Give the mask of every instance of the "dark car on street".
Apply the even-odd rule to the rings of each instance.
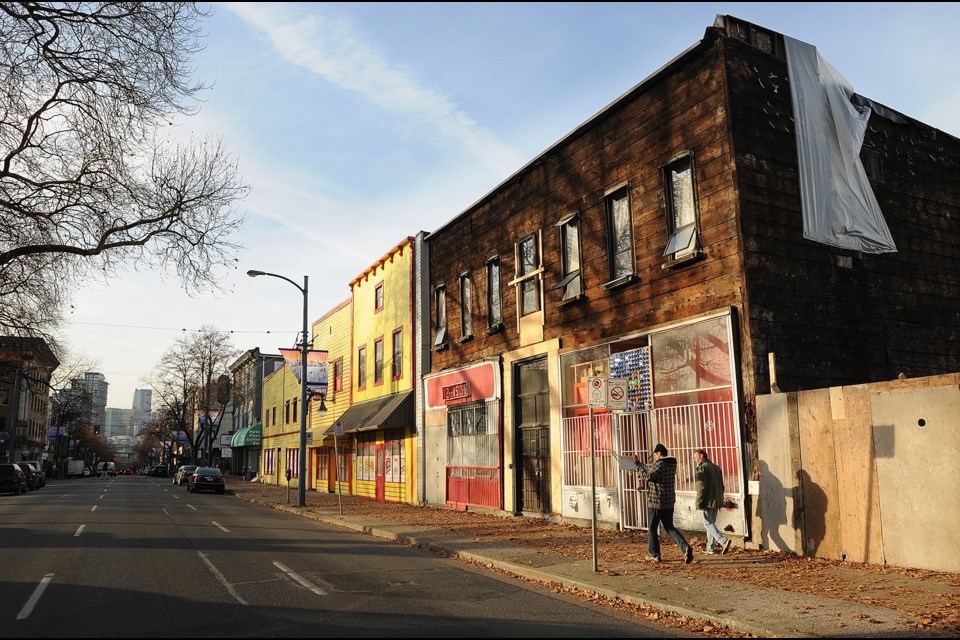
[[[148,475],[152,477],[168,477],[167,467],[164,465],[157,465],[149,471]]]
[[[211,467],[198,467],[188,479],[188,484],[187,488],[188,492],[195,492],[201,490],[211,490],[223,494],[225,490],[225,483],[223,475],[219,468]]]
[[[26,477],[22,470],[18,465],[11,463],[0,464],[0,492],[9,492],[18,495],[27,491],[26,484]]]
[[[40,476],[33,466],[25,462],[14,463],[22,470],[25,477],[25,482],[28,489],[32,491],[42,487]]]

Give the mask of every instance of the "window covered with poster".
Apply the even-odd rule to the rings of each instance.
[[[705,448],[712,459],[722,465],[730,491],[739,486],[739,461],[731,327],[729,313],[715,317],[693,321],[646,334],[561,355],[564,474],[564,484],[571,486],[589,486],[590,421],[586,387],[589,377],[622,378],[628,382],[627,412],[612,416],[606,409],[596,409],[593,428],[597,465],[597,485],[603,487],[616,487],[616,469],[610,452],[617,447],[611,440],[613,425],[625,426],[630,414],[649,412],[652,419],[644,423],[651,432],[648,436],[666,445],[672,455],[692,455],[693,448]],[[677,490],[693,490],[692,476],[683,472],[678,479]]]
[[[384,478],[385,482],[401,483],[405,482],[406,478],[405,471],[406,466],[405,461],[405,452],[402,428],[385,432]]]
[[[359,481],[374,481],[376,478],[376,431],[372,432],[362,432],[357,434],[356,458],[356,479]]]

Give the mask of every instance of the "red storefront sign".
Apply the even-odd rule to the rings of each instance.
[[[458,402],[484,400],[492,399],[498,397],[495,370],[492,364],[487,363],[471,368],[431,378],[426,381],[427,403],[427,408],[436,408]]]

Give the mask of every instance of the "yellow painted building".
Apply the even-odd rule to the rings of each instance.
[[[414,413],[414,387],[417,375],[414,364],[414,255],[413,238],[406,238],[350,282],[352,305],[351,406],[339,419],[352,444],[352,488],[355,495],[381,500],[412,503],[416,501],[416,435]]]
[[[311,487],[319,491],[337,491],[336,478],[340,478],[340,491],[345,494],[352,494],[352,446],[350,437],[334,437],[325,433],[350,407],[352,398],[351,393],[352,298],[348,298],[312,325],[312,349],[328,351],[328,389],[323,401],[327,412],[321,415],[317,412],[321,401],[316,397],[310,402],[309,429],[313,436],[313,443],[309,449],[310,453]],[[339,455],[340,463],[334,464],[335,450]]]
[[[260,470],[265,482],[287,487],[286,470],[291,470],[290,487],[297,487],[299,480],[300,403],[301,387],[295,375],[288,365],[284,364],[281,368],[268,376],[263,383],[262,444]]]

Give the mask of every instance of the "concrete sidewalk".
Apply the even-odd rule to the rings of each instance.
[[[662,564],[643,563],[647,533],[601,530],[600,571],[594,572],[589,528],[539,522],[534,536],[529,535],[531,519],[383,503],[347,496],[308,492],[305,508],[296,507],[296,489],[267,486],[233,480],[228,486],[236,497],[356,531],[460,557],[528,579],[594,592],[600,595],[683,615],[742,633],[766,637],[960,637],[960,576],[808,559],[737,549],[723,556],[701,556],[702,543],[692,564],[686,566],[674,543],[664,540]],[[551,539],[553,532],[573,537],[586,553],[573,554]]]

